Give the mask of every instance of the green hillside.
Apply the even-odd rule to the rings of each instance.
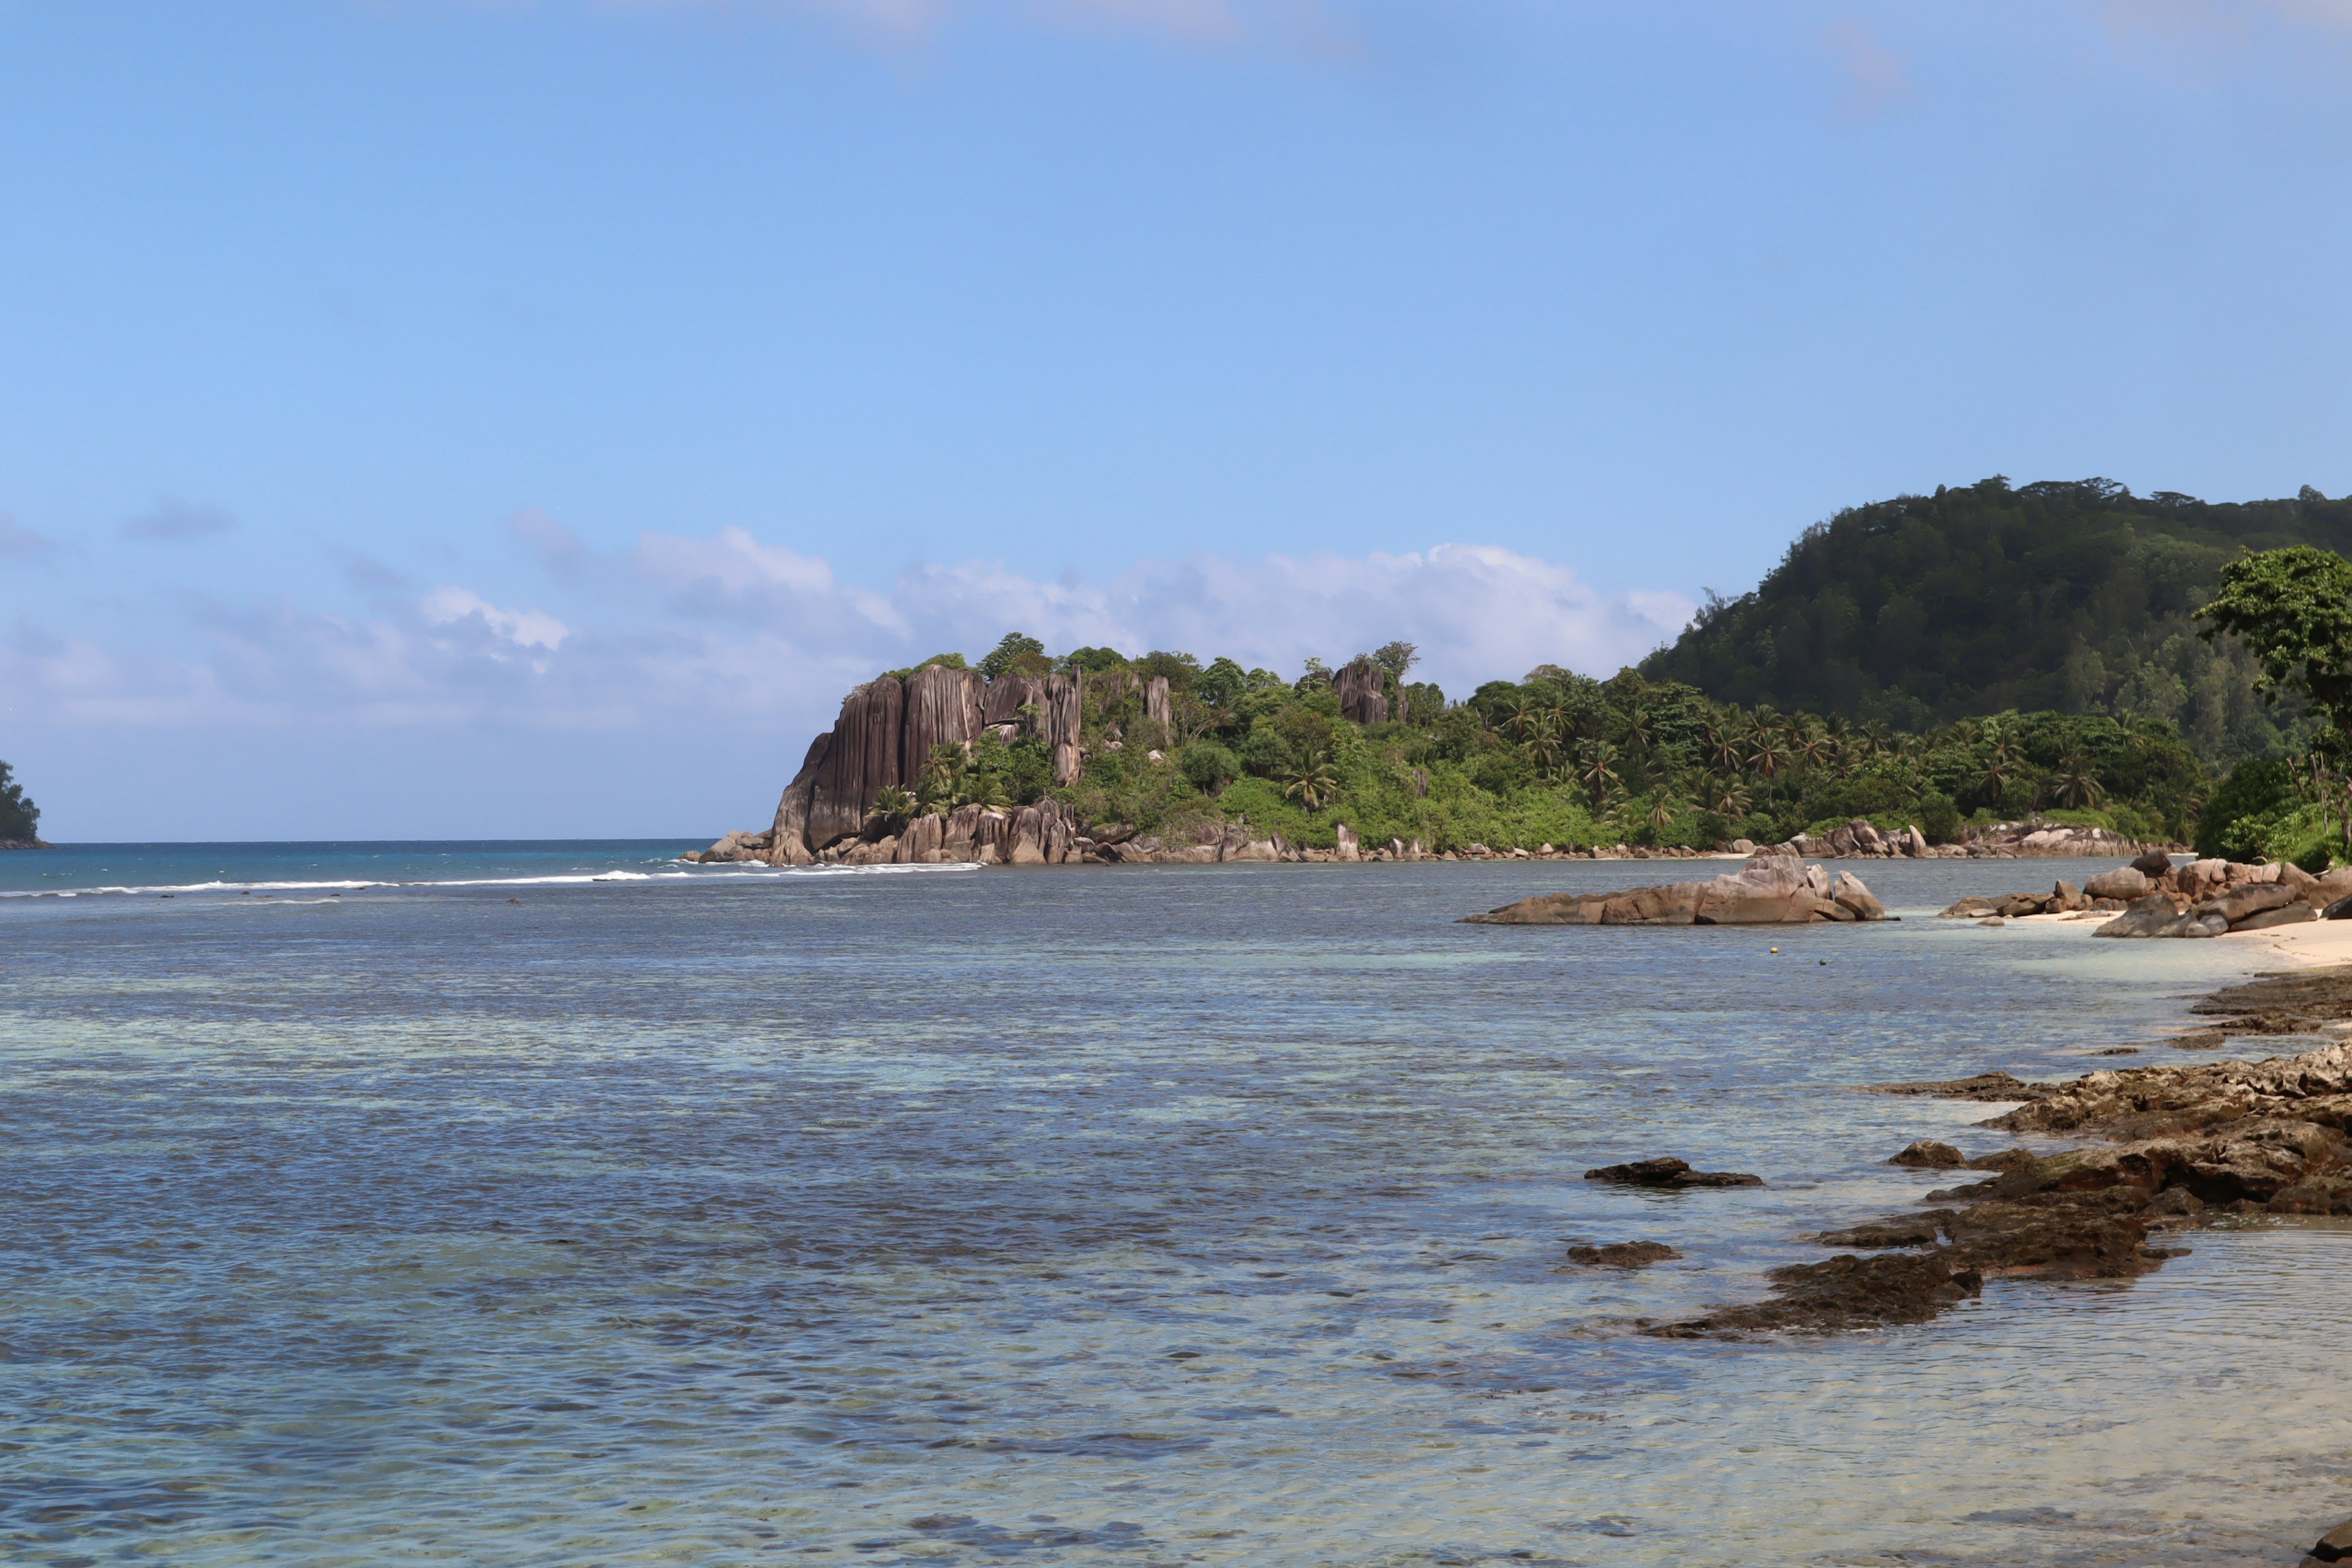
[[[2352,554],[2352,501],[2330,500],[2307,488],[2294,500],[2212,504],[2168,491],[2143,498],[2107,479],[2039,483],[2015,488],[1998,476],[1971,486],[1855,507],[1806,531],[1757,589],[1735,600],[1712,597],[1694,626],[1641,667],[1650,681],[1687,683],[1719,701],[1817,712],[1916,732],[1973,715],[2036,710],[2172,724],[2209,763],[2220,764],[2279,750],[2298,710],[2267,710],[2254,691],[2255,663],[2232,639],[2200,640],[2190,616],[2216,589],[2222,565],[2243,551],[2306,543]]]

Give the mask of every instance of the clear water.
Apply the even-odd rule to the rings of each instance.
[[[1764,1268],[1822,1254],[1796,1237],[1903,1205],[1942,1179],[1882,1163],[1920,1135],[1992,1148],[1979,1106],[1853,1095],[1843,1085],[1990,1069],[2070,1075],[2178,1023],[2180,1002],[2249,962],[2241,943],[2092,943],[2074,931],[1930,922],[1802,930],[1565,931],[1459,926],[1452,917],[1549,888],[1625,885],[1659,868],[1578,864],[686,873],[659,845],[86,848],[76,897],[0,898],[0,1556],[30,1564],[1435,1563],[2282,1564],[2352,1510],[2352,1231],[2323,1221],[2200,1233],[2193,1255],[2129,1285],[2001,1284],[1935,1324],[1828,1340],[1730,1345],[1641,1340],[1627,1322],[1761,1294]],[[1864,869],[1898,910],[2045,882],[2065,866],[1932,863]],[[1586,1184],[1587,1166],[1662,1152],[1766,1176],[1763,1189],[1659,1195]],[[1670,1240],[1686,1259],[1628,1276],[1564,1266],[1570,1240]],[[0,857],[9,889],[49,872]]]

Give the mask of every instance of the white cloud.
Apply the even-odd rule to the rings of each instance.
[[[884,593],[843,585],[828,562],[729,527],[704,536],[646,534],[627,554],[588,563],[597,592],[570,622],[543,608],[506,606],[465,585],[445,583],[415,599],[378,599],[375,614],[352,619],[277,600],[239,606],[196,600],[174,649],[150,647],[159,614],[113,639],[78,626],[68,637],[24,626],[0,651],[0,687],[17,693],[16,714],[79,726],[406,727],[456,732],[467,725],[657,734],[681,723],[742,727],[794,740],[827,721],[845,689],[878,670],[951,649],[979,657],[1009,629],[1030,632],[1057,652],[1086,645],[1224,655],[1294,676],[1310,656],[1334,662],[1398,637],[1422,646],[1422,675],[1455,694],[1553,662],[1604,677],[1673,636],[1695,608],[1679,592],[1599,593],[1567,566],[1493,545],[1447,543],[1412,552],[1143,561],[1102,582],[1040,578],[989,560],[908,569]]]
[[[538,610],[511,611],[492,605],[469,590],[444,584],[425,595],[420,605],[426,621],[436,626],[451,626],[476,620],[494,637],[520,647],[558,649],[570,635],[569,628],[553,616]]]
[[[1639,658],[1685,624],[1696,605],[1679,594],[1604,596],[1580,580],[1572,569],[1496,546],[1451,543],[1403,554],[1280,556],[1237,560],[1203,554],[1175,562],[1145,562],[1102,585],[1042,582],[985,562],[924,569],[903,575],[893,596],[904,616],[934,640],[982,652],[1006,628],[1024,629],[1055,647],[1105,644],[1132,654],[1160,647],[1240,659],[1295,674],[1310,655],[1334,662],[1398,637],[1423,646],[1424,675],[1460,691],[1549,662],[1605,675]]]

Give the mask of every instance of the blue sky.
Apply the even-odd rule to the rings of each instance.
[[[61,839],[711,833],[763,821],[790,767],[851,680],[951,646],[977,654],[1007,629],[1296,666],[1406,635],[1450,688],[1555,660],[1605,674],[1671,633],[1702,590],[1744,591],[1802,527],[1849,503],[2004,472],[2232,498],[2352,489],[2347,375],[2352,6],[2344,0],[2042,0],[2038,5],[1541,4],[1532,0],[896,0],[22,5],[0,4],[0,741]]]

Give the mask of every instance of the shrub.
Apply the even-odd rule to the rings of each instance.
[[[1241,773],[1241,763],[1232,751],[1215,742],[1201,742],[1186,747],[1181,754],[1181,766],[1184,775],[1202,794],[1213,795],[1223,790]]]

